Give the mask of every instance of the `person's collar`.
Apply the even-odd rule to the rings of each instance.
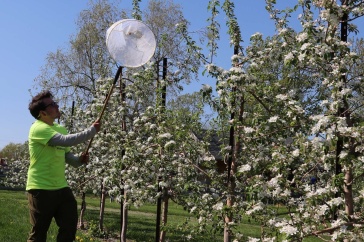
[[[44,123],[49,124],[47,125],[53,126],[54,125],[54,121],[50,120],[46,118],[44,117],[46,116],[41,116],[38,120],[43,122]]]

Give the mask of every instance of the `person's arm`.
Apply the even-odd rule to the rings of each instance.
[[[67,164],[71,165],[71,166],[76,168],[81,166],[82,164],[80,157],[74,155],[73,153],[69,152],[65,154],[65,160]]]
[[[60,146],[67,147],[76,145],[84,142],[94,137],[97,132],[96,128],[92,125],[91,127],[81,132],[74,134],[64,135],[60,134],[56,134],[48,141],[48,145],[53,146]]]
[[[87,165],[89,161],[89,157],[88,153],[83,153],[79,156],[75,156],[73,153],[69,152],[68,151],[65,155],[65,159],[66,163],[76,168],[77,168],[84,164]]]

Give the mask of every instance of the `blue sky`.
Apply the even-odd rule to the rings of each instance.
[[[47,53],[55,51],[59,48],[67,47],[71,35],[76,33],[76,21],[80,12],[88,7],[88,0],[1,0],[0,5],[0,28],[2,33],[0,39],[0,54],[1,58],[0,71],[0,82],[1,86],[0,101],[1,118],[0,125],[0,149],[11,142],[16,143],[24,143],[27,139],[29,127],[34,120],[27,109],[30,98],[29,90],[33,88],[34,80],[40,73],[41,67],[45,65]],[[245,44],[249,43],[249,37],[258,31],[265,36],[273,35],[274,31],[274,25],[265,9],[265,0],[235,0],[236,14],[238,18]],[[208,0],[175,0],[174,2],[180,4],[183,9],[186,19],[191,22],[190,30],[197,30],[205,26],[208,15],[207,6]],[[222,36],[220,46],[220,62],[230,63],[232,53],[226,36]],[[120,6],[124,9],[132,9],[131,0],[120,0]],[[207,84],[208,80],[204,80],[188,88],[192,91],[198,91],[203,82]],[[282,7],[294,0],[277,0]],[[220,18],[224,19],[222,10]],[[226,30],[222,30],[222,34],[226,34]],[[224,21],[220,25],[224,27]],[[142,4],[148,2],[144,0]]]

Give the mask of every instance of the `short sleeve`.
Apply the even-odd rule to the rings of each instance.
[[[36,122],[36,123],[32,125],[29,135],[29,138],[33,140],[33,142],[36,142],[41,144],[46,145],[48,142],[57,132],[48,125],[42,122]]]

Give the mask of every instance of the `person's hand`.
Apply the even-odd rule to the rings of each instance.
[[[89,153],[82,153],[80,157],[80,159],[81,163],[87,165],[89,162]]]
[[[101,128],[101,123],[99,119],[97,120],[91,125],[95,127],[97,132],[99,132]]]

